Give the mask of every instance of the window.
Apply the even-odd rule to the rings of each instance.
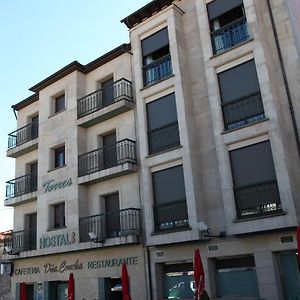
[[[245,13],[243,4],[243,0],[215,0],[207,5],[211,33],[211,37],[213,49],[214,54],[218,54],[228,49],[249,39],[249,35]]]
[[[264,111],[256,69],[254,60],[242,64],[218,74],[218,77],[221,95],[223,115],[225,130],[232,130],[248,124],[254,123],[265,119],[265,115]]]
[[[148,139],[149,153],[151,154],[156,153],[161,151],[179,146],[180,142],[178,126],[177,117],[175,95],[174,93],[166,96],[147,104],[148,131]]]
[[[273,161],[271,149],[269,141],[259,143],[231,151],[230,152],[230,156],[234,187],[234,192],[238,219],[241,219],[258,216],[268,215],[281,212],[281,207],[279,194],[275,171]]]
[[[64,94],[60,96],[55,98],[55,113],[57,113],[65,109],[65,94]]]
[[[143,68],[144,86],[148,86],[172,75],[171,56],[170,58],[169,41],[168,30],[169,29],[165,28],[146,38],[141,42],[142,46],[143,64]]]
[[[54,162],[54,168],[58,168],[64,166],[65,166],[65,146],[62,146],[62,147],[55,149],[54,150],[55,161]]]
[[[54,205],[53,208],[53,227],[56,228],[60,228],[65,227],[65,203],[59,203],[61,204]]]
[[[216,271],[217,296],[221,298],[232,297],[259,297],[258,285],[255,267],[254,256],[244,256],[246,257],[241,257],[225,259],[218,259],[215,261]]]
[[[187,263],[185,264],[181,264],[163,265],[163,298],[166,299],[194,299],[195,287],[195,282],[193,277],[194,273],[192,264]]]
[[[152,173],[154,200],[154,215],[155,231],[175,230],[188,227],[188,216],[187,211],[185,190],[184,181],[183,170],[182,166],[178,166],[160,171]]]

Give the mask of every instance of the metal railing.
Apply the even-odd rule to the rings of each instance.
[[[37,234],[36,229],[27,229],[29,230],[16,231],[8,234],[4,236],[4,251],[3,253],[11,254],[11,255],[15,254],[19,254],[21,252],[32,250],[36,250],[37,248]]]
[[[148,137],[149,153],[151,154],[175,147],[180,145],[180,139],[179,134],[178,123],[176,122],[154,130],[148,131]]]
[[[260,216],[269,215],[282,212],[281,204],[280,199],[277,181],[271,181],[258,184],[234,189],[235,198],[237,213],[238,218],[241,219]]]
[[[8,149],[12,149],[38,137],[39,126],[38,121],[35,121],[25,126],[20,128],[13,132],[9,134],[8,135]]]
[[[89,94],[82,98],[78,99],[77,106],[77,114],[78,118],[81,118],[92,113],[110,105],[114,103],[122,100],[126,100],[132,102],[133,100],[132,83],[126,79],[122,78],[111,85],[100,89],[94,92]]]
[[[187,210],[186,199],[170,203],[160,204],[153,205],[154,213],[155,232],[164,231],[175,230],[183,228],[188,228],[189,226],[188,215]]]
[[[163,79],[172,75],[173,74],[172,67],[171,58],[170,54],[164,56],[159,59],[152,62],[144,66],[143,67],[143,72],[144,86],[147,86],[152,84]]]
[[[263,106],[261,94],[260,91],[236,100],[229,103],[223,104],[222,105],[225,130],[230,130],[244,126],[248,124],[254,123],[265,119],[264,107]]]
[[[80,155],[78,158],[78,170],[79,176],[83,176],[89,174],[105,169],[119,165],[125,163],[136,163],[136,149],[135,142],[129,139],[126,139],[119,141],[115,144],[102,147],[84,154]]]
[[[79,220],[80,242],[87,242],[92,240],[89,236],[89,233],[94,233],[97,237],[96,239],[99,241],[103,241],[108,238],[112,238],[133,235],[138,236],[141,232],[141,222],[140,218],[141,216],[140,209],[133,208],[129,208],[114,212],[106,213],[80,218]]]
[[[36,191],[37,191],[37,172],[34,172],[11,180],[6,182],[6,199],[13,198],[19,196]]]
[[[248,29],[246,17],[242,17],[227,25],[223,27],[212,32],[211,31],[211,36],[214,54],[218,54],[228,49],[249,39],[250,37]]]

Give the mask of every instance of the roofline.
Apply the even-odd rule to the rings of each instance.
[[[123,23],[130,29],[137,25],[141,23],[146,19],[152,16],[153,14],[158,12],[171,5],[175,0],[153,0],[141,8],[131,14],[120,21],[122,23]]]
[[[84,74],[86,74],[92,71],[110,61],[125,53],[129,52],[131,49],[131,45],[126,43],[121,44],[121,45],[106,53],[100,57],[85,65],[83,65],[77,61],[74,61],[64,67],[46,78],[29,89],[31,91],[36,93],[32,95],[12,106],[13,109],[17,111],[31,104],[39,99],[39,91],[43,89],[64,77],[75,71],[78,71]]]

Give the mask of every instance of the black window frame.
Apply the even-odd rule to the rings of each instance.
[[[64,93],[59,96],[55,97],[54,102],[54,113],[57,114],[57,113],[61,112],[66,109],[65,94],[66,93]]]
[[[54,149],[54,169],[64,167],[66,164],[65,149],[65,145],[62,146]],[[62,163],[59,161],[61,160],[60,155],[62,155]]]
[[[65,202],[61,202],[63,203],[60,203],[53,205],[53,229],[57,229],[66,227],[65,218]]]
[[[175,92],[169,94],[154,100],[146,104],[147,122],[148,129],[147,133],[148,145],[148,149],[149,155],[157,154],[164,151],[173,149],[180,146],[180,139],[178,123],[178,119]],[[164,116],[161,115],[163,107],[167,108]],[[155,121],[156,116],[160,116],[160,119]],[[162,123],[159,125],[155,125],[152,123]],[[168,114],[168,121],[166,117],[167,113]]]

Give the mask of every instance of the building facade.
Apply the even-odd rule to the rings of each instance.
[[[263,299],[267,300],[300,299],[300,278],[296,262],[295,228],[299,223],[300,174],[299,33],[297,29],[299,6],[298,1],[272,0],[155,0],[122,20],[129,29],[130,44],[124,44],[85,66],[75,61],[29,89],[35,94],[12,107],[18,112],[18,129],[9,135],[8,156],[16,158],[16,178],[7,182],[6,205],[15,207],[14,232],[5,242],[9,247],[4,256],[13,262],[14,272],[12,277],[13,297],[19,300],[20,284],[25,283],[29,299],[64,299],[69,273],[74,272],[76,299],[120,299],[120,264],[124,261],[129,265],[132,299],[192,299],[194,290],[192,258],[195,248],[200,249],[205,270],[206,289],[212,299]]]

